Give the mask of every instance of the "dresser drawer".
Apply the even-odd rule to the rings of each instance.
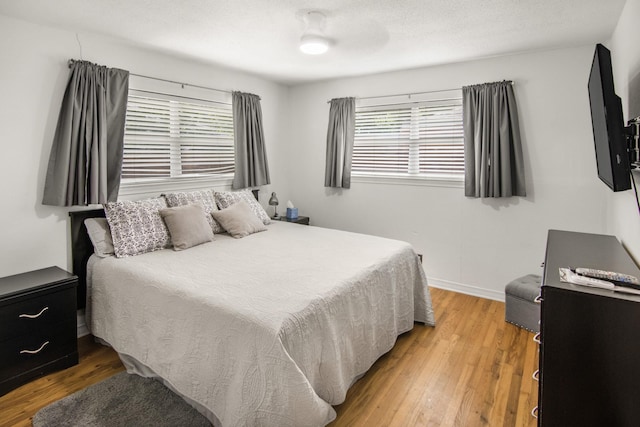
[[[42,292],[36,293],[31,297],[25,298],[15,302],[0,306],[0,342],[23,335],[28,335],[45,327],[66,321],[75,320],[76,316],[76,288],[72,287],[54,292]]]
[[[77,359],[77,336],[76,323],[75,319],[42,330],[5,341],[0,344],[0,382],[9,378],[19,375],[67,355],[75,353]]]

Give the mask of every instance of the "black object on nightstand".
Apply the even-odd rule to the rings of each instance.
[[[78,364],[77,340],[76,299],[77,277],[57,267],[50,267],[31,272],[0,278],[0,396],[34,379],[59,370]]]
[[[299,216],[296,218],[286,218],[285,216],[281,216],[277,218],[273,218],[271,219],[289,222],[306,225],[309,225],[310,221],[310,218],[305,216]]]

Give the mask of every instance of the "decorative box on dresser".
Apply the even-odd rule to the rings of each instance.
[[[4,395],[11,390],[36,378],[58,370],[78,364],[77,340],[76,297],[77,277],[57,267],[50,267],[31,272],[0,278],[0,395]]]
[[[549,230],[541,293],[541,318],[539,367],[538,425],[543,427],[640,426],[640,296],[560,282],[558,268],[585,267],[618,272],[640,277],[640,270],[614,236]]]

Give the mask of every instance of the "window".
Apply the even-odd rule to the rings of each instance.
[[[231,104],[132,90],[129,94],[125,127],[122,175],[122,182],[125,186],[170,180],[188,180],[208,178],[232,178],[234,170],[233,118]]]
[[[359,105],[356,109],[355,137],[352,164],[352,176],[371,176],[395,178],[416,178],[462,180],[464,176],[464,154],[462,116],[462,101],[460,96],[446,99],[425,100],[417,102],[390,105],[364,106]]]

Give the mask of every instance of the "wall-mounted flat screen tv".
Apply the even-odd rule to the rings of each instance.
[[[601,44],[596,44],[588,85],[598,176],[608,186],[614,191],[623,191],[631,188],[629,156],[628,156],[621,102],[620,98],[615,94],[611,56],[610,51]]]

